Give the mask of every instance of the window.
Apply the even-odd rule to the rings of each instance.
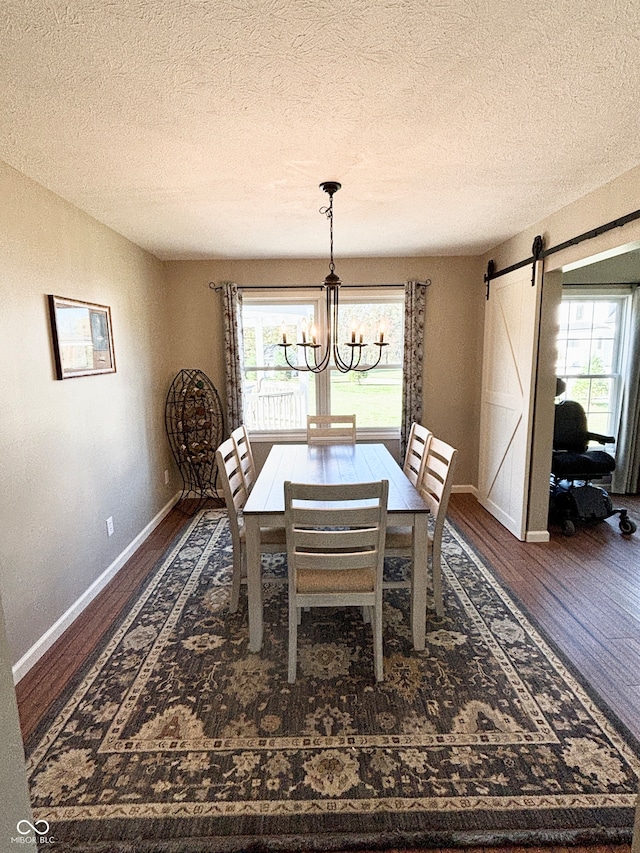
[[[245,290],[242,310],[244,357],[243,390],[245,420],[249,430],[267,432],[306,429],[306,414],[356,414],[357,429],[399,430],[401,422],[404,303],[404,291],[376,289],[362,289],[340,294],[340,341],[350,340],[353,327],[362,332],[366,341],[373,341],[383,322],[388,346],[383,349],[382,361],[375,370],[343,374],[331,366],[319,374],[293,370],[287,366],[281,346],[283,325],[289,342],[301,340],[303,322],[309,330],[313,324],[318,328],[318,340],[324,340],[325,291],[300,291],[290,294],[272,293],[267,297]],[[304,357],[300,349],[292,347],[288,350],[290,361]],[[342,346],[341,351],[345,359],[349,359],[349,348]],[[370,344],[365,353],[374,349],[377,358],[377,349]]]
[[[565,397],[579,402],[586,411],[589,431],[615,436],[618,430],[620,413],[624,356],[625,328],[629,291],[618,288],[601,289],[583,288],[566,288],[560,308],[557,373],[566,383]]]

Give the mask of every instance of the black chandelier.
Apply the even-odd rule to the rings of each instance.
[[[309,331],[304,320],[301,332],[302,339],[295,346],[303,348],[305,365],[293,363],[289,360],[288,348],[295,345],[287,342],[286,330],[283,323],[282,342],[278,345],[283,347],[285,359],[290,368],[297,371],[319,373],[327,368],[332,357],[336,368],[343,373],[351,371],[364,372],[374,368],[380,363],[383,348],[389,344],[384,341],[384,330],[380,329],[377,340],[372,343],[378,350],[377,359],[372,363],[361,363],[364,349],[368,344],[363,341],[363,331],[351,330],[351,340],[343,343],[350,351],[350,357],[348,361],[340,355],[338,340],[339,301],[339,290],[342,283],[335,271],[333,251],[333,196],[341,187],[340,183],[333,181],[320,183],[320,188],[329,195],[329,204],[319,210],[326,216],[330,225],[330,258],[329,271],[322,286],[326,295],[326,307],[325,322],[326,336],[324,348],[317,341],[317,332],[313,325]]]

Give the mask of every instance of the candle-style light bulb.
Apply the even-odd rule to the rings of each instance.
[[[306,343],[307,327],[307,322],[306,318],[303,318],[301,326],[302,338],[302,344]]]
[[[356,324],[357,323],[353,322],[351,328],[351,343],[355,343],[356,335]]]
[[[281,329],[282,335],[282,343],[285,344],[287,343],[286,326],[285,321],[282,321]]]
[[[384,337],[385,327],[383,323],[380,324],[379,333],[379,343],[383,343],[384,341]]]
[[[312,343],[315,345],[317,342],[317,334],[315,325],[311,325],[311,335]]]

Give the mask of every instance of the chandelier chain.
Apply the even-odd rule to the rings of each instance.
[[[334,252],[333,219],[333,194],[330,194],[330,198],[329,205],[321,207],[319,211],[322,215],[323,213],[329,221],[330,231],[330,259],[329,268],[331,273],[335,273]]]

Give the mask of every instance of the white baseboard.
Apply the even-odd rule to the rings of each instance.
[[[124,565],[140,546],[167,515],[180,498],[180,493],[176,493],[170,500],[149,523],[77,600],[36,642],[16,663],[12,668],[14,684],[17,684],[82,612]]]
[[[477,497],[477,487],[469,484],[466,485],[462,484],[460,485],[453,485],[451,489],[452,493],[469,493]]]
[[[527,531],[525,535],[525,541],[528,543],[546,543],[550,541],[550,535],[548,530],[535,530],[533,531]],[[454,485],[452,488],[452,493],[472,493],[477,499],[478,495],[477,487],[470,485]],[[495,518],[512,532],[508,525],[503,522],[496,513]],[[488,507],[484,507],[490,511]]]
[[[548,530],[541,530],[537,531],[527,531],[525,541],[528,543],[546,543],[550,541],[550,535]]]

